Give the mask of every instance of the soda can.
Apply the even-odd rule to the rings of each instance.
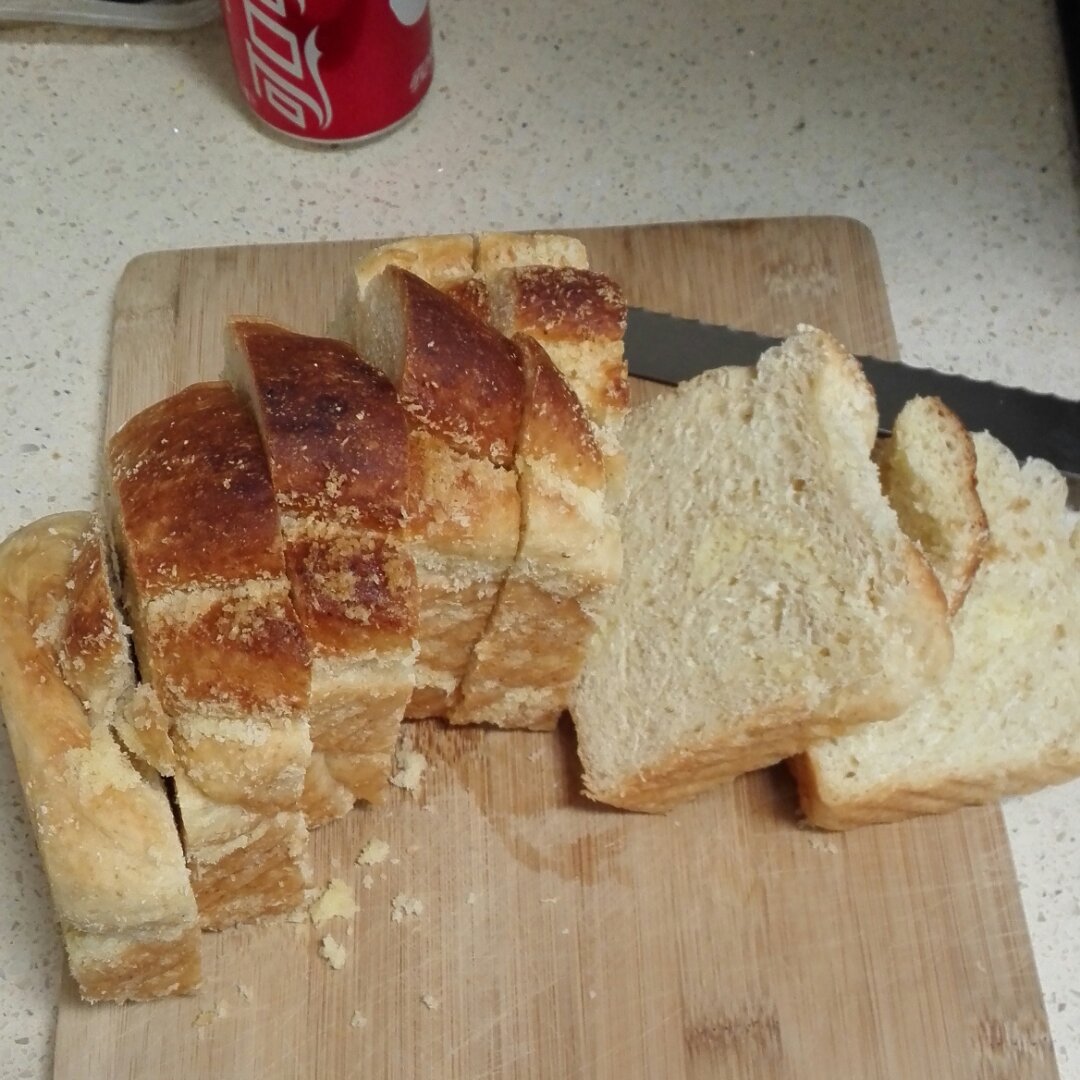
[[[418,107],[432,83],[433,65],[431,21],[427,0],[221,0],[238,82],[249,105],[258,118],[284,135],[318,144],[359,142],[386,132],[405,121]]]

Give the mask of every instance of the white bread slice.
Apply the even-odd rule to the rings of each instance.
[[[870,454],[878,428],[874,396],[856,361],[827,333],[802,327],[799,333],[763,355],[755,369],[719,368],[632,412],[625,432],[628,495],[620,511],[624,552],[624,572],[572,703],[586,792],[593,798],[632,809],[660,811],[734,775],[770,764],[849,726],[895,715],[941,679],[950,662],[951,644],[944,598],[929,568],[903,532],[881,492]]]
[[[200,971],[196,905],[168,800],[160,779],[128,758],[113,737],[110,725],[117,701],[130,687],[102,659],[105,643],[91,641],[79,696],[64,683],[59,666],[60,638],[70,598],[82,609],[79,619],[88,628],[92,602],[81,596],[71,575],[75,551],[95,549],[99,538],[87,514],[71,513],[44,519],[15,532],[0,548],[0,702],[19,775],[66,946],[71,971],[86,1000],[144,1000],[197,989]],[[70,635],[68,661],[76,669],[81,653]],[[107,621],[107,611],[98,611],[99,628]]]
[[[523,336],[514,339],[524,362],[526,382],[524,415],[515,458],[523,516],[518,550],[488,623],[474,650],[457,700],[448,717],[453,724],[486,723],[507,728],[552,729],[566,708],[594,628],[594,616],[606,592],[617,580],[622,561],[617,525],[604,503],[605,465],[582,405],[540,345]]]
[[[938,398],[915,398],[906,403],[898,415],[889,436],[878,441],[874,453],[884,491],[908,536],[916,542],[941,584],[951,616],[960,609],[989,541],[988,522],[977,491],[975,450],[970,435],[956,416]]]
[[[419,647],[415,691],[405,711],[408,718],[444,716],[453,705],[472,650],[482,632],[518,546],[520,505],[513,463],[525,387],[520,358],[512,344],[423,279],[392,265],[371,279],[361,265],[357,340],[360,353],[383,370],[395,386],[409,419],[409,497],[405,545],[415,564],[419,594]]]
[[[798,784],[802,809],[810,823],[829,830],[895,820],[989,801],[1080,776],[1080,517],[1066,510],[1066,481],[1047,463],[1033,458],[1020,467],[1007,449],[986,433],[974,435],[979,492],[989,523],[991,542],[965,601],[953,621],[955,660],[943,682],[896,719],[870,725],[813,747],[790,763]]]
[[[406,416],[389,381],[343,342],[299,334],[265,319],[233,318],[227,330],[226,374],[247,400],[257,420],[277,500],[293,602],[312,653],[310,720],[314,753],[305,783],[304,808],[311,826],[348,812],[355,800],[377,801],[385,790],[403,711],[414,688],[417,620],[416,571],[402,545],[408,475]]]

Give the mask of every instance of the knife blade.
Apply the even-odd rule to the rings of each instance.
[[[857,356],[877,396],[880,429],[887,433],[904,403],[913,396],[938,396],[972,432],[987,430],[1002,442],[1022,461],[1029,457],[1042,457],[1070,476],[1070,501],[1075,504],[1080,468],[1080,403],[1051,395],[866,356]],[[752,366],[765,350],[780,343],[778,338],[641,308],[629,308],[625,342],[630,375],[672,386],[715,366]]]

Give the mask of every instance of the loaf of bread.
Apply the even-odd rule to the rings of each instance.
[[[143,1000],[195,990],[199,980],[199,950],[196,905],[168,801],[159,778],[127,757],[110,730],[120,702],[130,697],[131,682],[106,655],[123,640],[116,634],[94,574],[85,570],[98,546],[98,531],[87,514],[71,513],[44,519],[15,532],[0,548],[0,703],[72,970],[82,996],[89,1000]],[[60,668],[61,635],[67,623],[65,668],[80,675],[79,694],[65,684]],[[77,547],[84,566],[72,576]]]
[[[882,494],[871,456],[878,420],[874,396],[856,361],[825,333],[805,328],[765,354],[754,369],[719,368],[634,411],[626,428],[627,498],[621,512],[625,568],[603,628],[597,635],[572,705],[587,794],[630,809],[659,811],[734,775],[773,763],[820,739],[860,723],[895,716],[943,677],[952,654],[945,600],[931,571],[903,532]]]
[[[419,595],[419,648],[415,690],[405,712],[408,717],[445,716],[452,707],[473,648],[482,633],[518,547],[520,509],[513,455],[522,411],[524,380],[520,359],[513,345],[422,278],[391,264],[373,278],[361,267],[357,334],[359,352],[389,375],[408,417],[409,498],[405,546],[415,564]]]
[[[251,405],[259,427],[280,514],[286,566],[296,610],[311,649],[312,667],[309,713],[314,752],[322,758],[324,790],[340,787],[341,799],[323,799],[327,812],[318,816],[308,807],[310,825],[349,810],[356,799],[376,801],[385,789],[403,710],[413,691],[416,644],[416,587],[414,565],[402,545],[408,473],[406,416],[389,381],[343,342],[297,334],[266,320],[233,319],[228,332],[227,374]],[[308,793],[316,786],[316,774],[309,768]]]
[[[568,704],[570,692],[579,675],[603,595],[618,579],[622,559],[617,524],[605,505],[605,462],[580,402],[542,348],[523,335],[514,340],[525,365],[525,402],[515,458],[522,515],[518,550],[485,629],[472,654],[459,698],[450,711],[450,721],[542,730],[553,728]]]
[[[938,398],[916,398],[906,403],[896,418],[891,435],[878,441],[874,453],[884,492],[897,513],[904,532],[916,542],[937,577],[946,597],[950,614],[955,614],[962,604],[986,549],[989,538],[986,516],[977,491],[975,453],[971,437],[957,417]]]
[[[791,763],[803,812],[810,823],[829,830],[896,820],[989,801],[1080,776],[1080,517],[1066,509],[1066,482],[1049,464],[1032,458],[1021,467],[1005,447],[985,433],[974,435],[979,495],[989,524],[990,542],[965,599],[952,623],[956,657],[944,681],[895,719],[866,726],[814,746]],[[953,517],[956,508],[939,503],[947,516],[942,527]]]
[[[260,809],[292,808],[300,797],[311,750],[306,714],[310,685],[309,652],[290,597],[272,487],[255,422],[235,392],[225,382],[193,385],[131,418],[109,441],[110,523],[122,573],[125,607],[131,623],[142,679],[151,685],[171,722],[175,754],[188,778],[213,799]]]

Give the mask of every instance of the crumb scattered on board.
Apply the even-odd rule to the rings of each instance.
[[[390,853],[390,847],[387,841],[379,838],[372,838],[362,848],[356,859],[356,865],[377,865],[387,860]]]
[[[318,927],[334,918],[350,919],[356,913],[357,908],[352,891],[343,879],[333,878],[324,891],[309,908],[309,913],[312,924]]]
[[[470,892],[466,898],[466,904],[472,905],[476,903],[478,896],[476,892]]]
[[[426,993],[421,996],[421,1000],[424,1006],[433,1012],[439,1008],[439,1000],[433,995],[429,993]]]
[[[373,887],[374,882],[374,878],[372,874],[368,873],[363,875],[361,882],[362,888],[369,890]]]
[[[354,1011],[350,1020],[350,1027],[357,1029],[363,1028],[367,1026],[368,1022],[367,1018],[358,1010]]]
[[[393,922],[397,923],[402,922],[406,916],[421,916],[424,906],[422,900],[406,896],[398,893],[391,901],[392,912],[391,917]]]
[[[204,1028],[227,1016],[227,1011],[224,1002],[219,1001],[213,1009],[200,1011],[194,1019],[191,1026],[194,1028]]]
[[[390,778],[391,784],[415,795],[419,788],[423,775],[428,763],[424,755],[407,747],[402,746],[396,751],[395,758],[396,771]]]
[[[242,983],[238,983],[236,988],[241,997],[248,1001],[252,1000],[253,992],[250,986]]]
[[[343,945],[336,941],[332,935],[327,934],[321,940],[319,952],[333,970],[340,970],[345,966],[346,958],[346,951]]]
[[[808,838],[809,844],[813,849],[824,852],[833,853],[839,853],[840,848],[836,842],[823,836],[816,834],[810,834]]]

